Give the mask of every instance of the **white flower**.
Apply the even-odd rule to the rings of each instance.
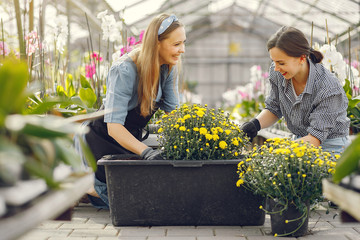
[[[99,12],[97,16],[98,19],[102,19],[103,18],[107,15],[108,11],[109,10],[104,10],[106,11]]]
[[[64,50],[64,46],[66,46],[68,33],[67,22],[67,20],[65,16],[57,16],[57,17],[52,23],[50,20],[48,30],[46,34],[46,42],[50,43],[54,43],[55,42],[56,49],[62,54]]]
[[[122,28],[122,23],[120,22],[116,22],[114,15],[107,15],[107,10],[104,11],[99,13],[97,16],[102,21],[101,26],[103,33],[103,40],[108,40],[111,42],[113,42],[121,40],[121,36],[120,32]]]

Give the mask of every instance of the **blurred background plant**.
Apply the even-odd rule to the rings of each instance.
[[[223,107],[226,111],[230,113],[230,118],[238,122],[246,122],[260,113],[262,109],[264,109],[265,105],[264,103],[266,94],[268,73],[263,71],[262,70],[260,65],[255,65],[250,68],[250,79],[249,83],[244,86],[238,86],[231,90],[226,91],[222,95],[224,102]]]
[[[121,11],[119,15],[120,20],[116,21],[114,14],[108,14],[107,10],[99,13],[96,18],[101,24],[101,31],[98,41],[95,41],[87,14],[83,15],[86,20],[88,29],[87,51],[83,53],[77,53],[76,60],[72,59],[68,49],[69,45],[68,41],[69,21],[65,15],[59,15],[53,19],[47,20],[45,30],[44,27],[44,17],[42,13],[42,5],[40,3],[38,23],[38,27],[34,26],[34,13],[31,7],[35,1],[29,1],[24,4],[15,0],[14,5],[17,27],[19,47],[11,49],[7,43],[13,38],[4,29],[8,26],[3,26],[2,20],[0,35],[0,51],[2,58],[9,56],[14,56],[22,59],[27,62],[29,78],[29,83],[34,83],[39,91],[34,96],[32,104],[37,104],[46,98],[58,96],[67,99],[60,104],[52,104],[51,109],[52,113],[63,116],[68,117],[80,114],[90,113],[96,111],[101,105],[106,93],[106,79],[107,73],[112,63],[141,43],[144,31],[140,32],[137,40],[134,36],[128,37],[124,21]],[[98,42],[98,46],[94,46],[94,42]],[[90,21],[95,21],[92,17]],[[29,26],[25,23],[29,22]],[[105,44],[106,48],[102,48]]]
[[[72,146],[72,135],[78,133],[84,133],[86,128],[81,127],[79,123],[73,122],[71,118],[66,119],[52,115],[46,115],[50,106],[55,102],[60,104],[68,100],[59,98],[46,102],[47,98],[35,105],[29,99],[35,95],[32,91],[36,88],[29,86],[29,74],[27,64],[23,61],[12,58],[7,58],[0,62],[0,158],[0,185],[4,186],[12,185],[22,179],[26,179],[36,177],[44,179],[49,187],[58,187],[59,183],[54,176],[54,172],[57,167],[62,164],[70,165],[74,173],[88,171],[83,166],[82,161]],[[96,163],[89,149],[83,141],[81,144],[85,153],[89,165],[94,171],[96,168]]]

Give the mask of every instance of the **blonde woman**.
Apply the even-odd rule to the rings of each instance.
[[[102,118],[89,123],[90,131],[85,138],[97,160],[103,156],[109,154],[134,153],[139,155],[145,160],[162,159],[160,152],[149,147],[142,142],[142,130],[159,107],[166,112],[170,112],[179,104],[178,95],[178,65],[180,61],[180,57],[185,51],[185,44],[186,38],[184,26],[180,23],[175,15],[161,14],[153,19],[145,31],[142,45],[128,54],[124,55],[121,59],[114,63],[108,74],[107,81],[107,92],[104,101],[105,110],[112,110]],[[93,191],[89,193],[88,197],[95,207],[108,208],[108,199],[104,167],[99,165],[95,175],[95,183]]]

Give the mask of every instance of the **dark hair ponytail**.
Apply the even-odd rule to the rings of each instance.
[[[308,42],[304,34],[299,30],[293,27],[282,26],[275,34],[273,34],[270,38],[267,43],[267,47],[268,51],[273,48],[276,47],[280,49],[285,52],[288,56],[295,57],[300,57],[304,55],[308,57],[315,63],[320,63],[323,58],[321,52],[315,50],[310,47]]]
[[[313,49],[314,48],[310,48],[309,53],[310,51],[309,58],[315,63],[320,63],[322,61],[323,57],[322,53],[318,51]]]

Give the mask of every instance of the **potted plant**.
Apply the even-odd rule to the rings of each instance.
[[[262,146],[255,146],[245,159],[239,163],[238,168],[239,179],[237,183],[239,187],[248,189],[259,195],[266,196],[268,200],[266,206],[262,205],[258,207],[271,215],[271,223],[272,233],[276,236],[301,236],[307,233],[307,227],[309,210],[309,206],[322,198],[322,187],[321,180],[330,176],[334,171],[336,160],[340,156],[331,154],[302,141],[295,142],[285,138],[268,139]]]
[[[114,226],[126,225],[263,225],[266,214],[257,207],[264,202],[264,198],[244,189],[239,190],[236,186],[237,176],[236,172],[237,166],[249,142],[237,125],[231,122],[222,110],[209,109],[205,106],[197,105],[188,106],[184,104],[167,115],[163,115],[158,122],[159,146],[163,151],[164,160],[143,161],[136,155],[127,155],[107,156],[97,162],[105,166],[111,215]]]

